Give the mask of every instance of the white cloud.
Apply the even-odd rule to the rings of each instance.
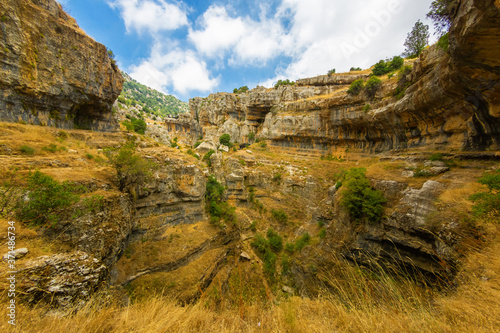
[[[194,44],[197,50],[208,56],[216,56],[233,46],[241,36],[245,34],[246,28],[242,19],[238,18],[234,19],[228,16],[226,9],[224,7],[216,6],[211,6],[203,15],[201,22],[203,29],[201,30],[190,30],[188,37]]]
[[[130,75],[144,84],[163,92],[167,93],[167,87],[171,86],[175,92],[181,95],[185,95],[193,91],[206,92],[211,92],[219,84],[220,78],[212,78],[205,62],[199,59],[194,52],[189,50],[185,51],[178,48],[170,51],[164,48],[158,41],[153,48],[150,57],[139,65],[130,67]]]
[[[174,30],[189,24],[186,13],[179,7],[164,0],[109,0],[108,3],[112,8],[118,8],[120,11],[128,32],[135,29],[138,33],[146,30],[151,33],[155,33],[166,30]]]

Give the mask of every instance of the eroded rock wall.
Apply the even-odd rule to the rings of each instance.
[[[190,101],[192,128],[197,124],[201,127],[205,140],[217,143],[218,137],[224,133],[230,134],[233,141],[241,143],[249,142],[249,133],[253,132],[261,139],[271,140],[272,145],[299,151],[327,154],[348,149],[355,149],[367,152],[375,152],[420,147],[431,149],[494,150],[500,148],[500,64],[499,59],[500,11],[498,2],[492,1],[468,0],[460,3],[459,9],[450,31],[450,44],[448,52],[434,45],[423,52],[419,59],[412,62],[413,70],[403,79],[410,83],[402,97],[396,97],[398,78],[385,79],[381,89],[373,96],[363,93],[356,96],[347,93],[349,86],[354,80],[367,76],[353,73],[318,77],[298,80],[295,85],[268,89],[259,87],[243,94],[217,93],[205,98],[195,98]]]
[[[75,127],[103,131],[110,131],[117,128],[117,124],[112,115],[112,106],[122,89],[123,79],[118,69],[109,57],[105,46],[95,41],[84,33],[78,26],[75,20],[65,13],[55,0],[4,0],[0,10],[0,119],[4,121],[22,122],[67,128]]]

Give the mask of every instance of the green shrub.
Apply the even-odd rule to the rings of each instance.
[[[133,131],[140,134],[144,135],[147,128],[147,125],[144,119],[134,117],[130,117],[130,121],[126,120],[121,123],[126,127],[127,131]]]
[[[309,234],[309,233],[306,232],[300,237],[296,240],[295,245],[295,251],[300,252],[305,246],[309,244],[311,238]]]
[[[286,214],[283,210],[279,209],[280,210],[274,210],[274,208],[271,212],[272,215],[275,220],[282,223],[287,223],[288,219],[287,215]]]
[[[21,151],[21,153],[28,155],[34,155],[35,151],[35,149],[33,147],[25,145],[22,145],[19,150]]]
[[[237,219],[235,212],[235,208],[230,206],[224,199],[224,194],[225,190],[223,186],[218,182],[214,176],[210,176],[206,184],[206,191],[205,195],[206,205],[206,209],[211,218],[211,223],[216,224],[223,220],[228,223],[235,224]]]
[[[254,232],[257,230],[257,223],[258,222],[254,221],[250,224],[250,230]]]
[[[282,270],[282,275],[288,275],[291,271],[291,262],[290,258],[286,255],[285,254],[282,258],[281,264]]]
[[[341,205],[347,209],[352,219],[357,222],[363,221],[374,222],[378,222],[382,217],[384,210],[384,204],[386,201],[381,192],[372,188],[368,179],[365,174],[366,169],[362,168],[351,168],[345,176],[345,180],[343,183],[344,191],[342,192]]]
[[[350,71],[361,71],[363,70],[359,67],[352,67],[351,66]]]
[[[371,109],[371,108],[370,104],[366,104],[363,108],[362,111],[366,113],[367,112]]]
[[[473,210],[473,214],[477,217],[492,217],[496,218],[500,217],[500,170],[497,170],[496,172],[483,175],[478,181],[480,183],[488,187],[488,192],[483,192],[477,193],[471,196],[470,200],[474,202]]]
[[[112,164],[116,171],[120,190],[124,190],[128,185],[139,185],[145,182],[152,177],[152,171],[158,166],[153,162],[145,159],[135,153],[135,146],[133,143],[129,143],[118,149],[109,149],[104,152],[110,163]]]
[[[255,235],[255,236],[251,243],[251,246],[255,249],[258,254],[263,255],[269,247],[269,241],[261,234],[259,233]]]
[[[235,88],[233,91],[233,93],[237,94],[238,93],[244,93],[248,91],[250,89],[246,86],[243,86],[239,88]]]
[[[202,142],[203,141],[198,141],[194,144],[193,148],[196,149]]]
[[[58,148],[57,149],[57,145],[53,144],[48,145],[50,146],[45,146],[41,149],[44,151],[50,152],[53,153],[57,152]]]
[[[278,82],[273,86],[276,88],[280,87],[278,86],[287,85],[295,85],[295,82],[293,81],[291,81],[288,79],[284,80],[278,80]]]
[[[326,231],[325,229],[321,229],[318,235],[320,239],[322,239],[326,237]]]
[[[271,228],[267,230],[267,237],[269,241],[269,244],[272,250],[277,253],[281,251],[283,247],[282,238],[280,235]]]
[[[219,140],[220,144],[230,147],[230,141],[231,139],[229,134],[224,134],[220,136]]]
[[[351,83],[351,84],[347,92],[348,93],[352,95],[357,95],[363,90],[364,86],[364,80],[362,79],[358,79]]]
[[[382,81],[377,77],[375,76],[371,76],[366,83],[365,88],[365,90],[370,97],[373,97],[381,86],[382,85]]]
[[[94,156],[92,154],[88,153],[87,154],[86,152],[85,157],[90,160],[94,158]]]
[[[429,160],[432,161],[442,161],[443,159],[443,154],[441,153],[434,153],[430,155]]]
[[[255,139],[255,134],[254,132],[250,132],[247,136],[248,140],[250,141],[254,141]]]
[[[78,201],[79,197],[75,193],[74,187],[69,182],[61,183],[55,180],[51,177],[38,171],[30,173],[27,179],[28,184],[26,197],[27,199],[20,201],[17,206],[17,215],[20,220],[25,222],[29,222],[34,225],[41,225],[47,223],[53,224],[58,222],[62,213],[70,206]]]
[[[328,71],[327,74],[327,75],[331,76],[329,75],[332,75],[336,73],[336,69],[332,69]]]
[[[285,246],[285,251],[291,254],[295,251],[295,244],[293,243],[286,243]]]
[[[273,183],[274,182],[281,183],[282,179],[282,177],[281,173],[275,173],[272,178]]]
[[[267,143],[265,141],[261,141],[263,142],[260,142],[260,147],[262,148],[266,148],[267,147]]]
[[[449,34],[447,33],[440,37],[437,43],[437,47],[440,48],[446,52],[447,50],[448,52],[449,44]]]
[[[203,156],[202,161],[204,161],[210,168],[211,166],[211,161],[210,157],[215,153],[215,150],[211,149]]]
[[[403,58],[399,56],[395,56],[389,63],[388,66],[390,71],[395,71],[400,69],[404,64],[404,60]]]
[[[390,72],[390,70],[387,65],[387,64],[384,60],[380,60],[379,62],[375,64],[373,69],[372,71],[373,75],[380,76]]]

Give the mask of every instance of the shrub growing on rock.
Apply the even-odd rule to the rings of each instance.
[[[372,188],[368,179],[365,174],[367,169],[361,168],[352,168],[347,172],[343,186],[344,189],[342,193],[341,204],[343,206],[348,210],[350,216],[354,221],[359,222],[365,221],[373,223],[379,221],[383,215],[385,199],[382,192],[379,191]]]
[[[366,91],[370,97],[373,97],[381,86],[382,82],[379,78],[375,76],[371,76],[366,83],[365,88]]]
[[[357,95],[362,91],[364,87],[364,83],[363,79],[358,79],[351,83],[351,84],[347,92],[352,95]]]

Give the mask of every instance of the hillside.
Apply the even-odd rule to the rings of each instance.
[[[126,73],[122,72],[124,78],[123,89],[117,101],[124,106],[137,108],[138,110],[142,111],[144,117],[148,117],[157,120],[163,119],[168,116],[176,116],[181,113],[186,113],[189,109],[188,104],[179,100],[173,96],[164,94],[146,86],[141,84],[132,78]]]

